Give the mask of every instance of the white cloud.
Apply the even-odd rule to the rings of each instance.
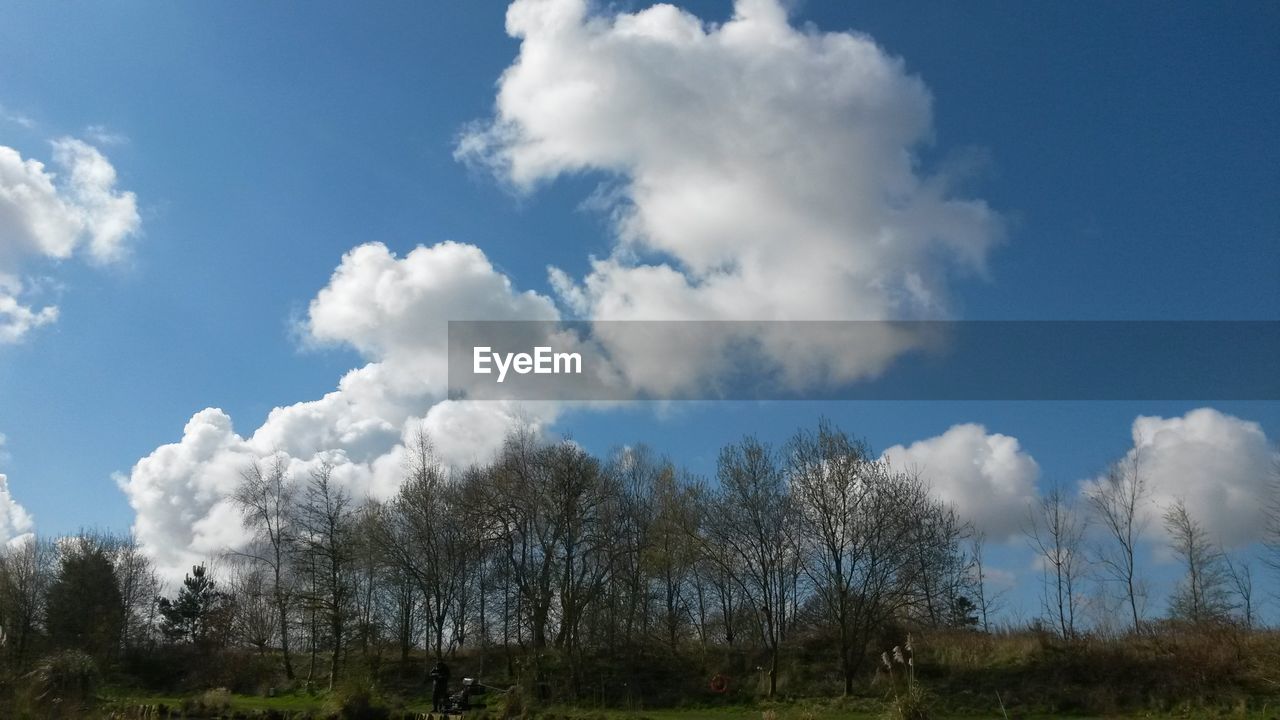
[[[129,143],[129,138],[124,134],[113,131],[104,125],[96,124],[85,127],[84,136],[99,146],[123,145]]]
[[[64,260],[81,251],[94,263],[116,262],[125,252],[128,240],[137,233],[141,223],[134,193],[117,190],[115,168],[98,149],[72,137],[53,140],[53,160],[59,171],[51,172],[40,161],[23,158],[17,150],[0,145],[0,343],[20,341],[30,330],[57,320],[56,306],[35,307],[27,297],[30,289],[22,276],[23,265],[33,260]]]
[[[1163,511],[1179,499],[1184,499],[1190,511],[1216,541],[1231,549],[1262,539],[1265,526],[1265,509],[1270,502],[1276,462],[1279,456],[1259,424],[1206,407],[1191,411],[1180,417],[1139,416],[1132,424],[1133,445],[1125,456],[1126,463],[1137,459],[1139,471],[1150,489],[1150,499],[1142,508],[1143,518],[1154,539],[1164,539],[1165,533],[1161,519]],[[1082,490],[1086,494],[1092,492],[1098,479],[1083,482]]]
[[[134,531],[165,574],[177,578],[194,563],[247,540],[236,511],[227,498],[241,480],[241,472],[253,461],[283,452],[293,479],[302,479],[322,461],[334,464],[334,478],[357,497],[387,498],[395,492],[403,477],[403,442],[423,427],[432,435],[446,461],[460,464],[487,459],[516,419],[540,428],[553,420],[558,406],[517,408],[498,402],[468,403],[441,402],[446,389],[445,354],[448,319],[555,319],[557,314],[551,300],[533,293],[518,292],[475,246],[449,242],[415,249],[400,259],[380,243],[359,246],[346,254],[323,289],[317,293],[299,330],[309,345],[350,345],[369,362],[345,374],[334,391],[320,398],[274,409],[260,428],[247,437],[235,433],[229,415],[211,407],[192,416],[178,442],[160,447],[116,480],[136,512]]]
[[[952,505],[963,519],[970,521],[993,541],[1007,540],[1019,532],[1028,514],[1028,508],[1035,499],[1039,466],[1031,455],[1021,448],[1016,438],[997,433],[988,433],[984,426],[970,423],[954,425],[941,435],[914,443],[909,446],[895,445],[882,454],[895,468],[918,472],[931,486],[935,494]]]
[[[25,508],[14,499],[8,485],[8,477],[0,472],[0,543],[11,545],[22,543],[34,537],[34,520]],[[7,462],[9,456],[5,448],[7,437],[0,432],[0,462]]]
[[[8,477],[0,472],[0,542],[12,545],[24,542],[33,537],[35,526],[33,518],[22,505],[13,498],[8,483]]]
[[[347,253],[326,287],[312,300],[303,330],[306,338],[316,344],[347,344],[366,357],[400,366],[410,365],[424,375],[428,390],[441,395],[445,386],[447,321],[468,319],[501,320],[511,319],[552,320],[559,318],[552,300],[530,291],[516,292],[506,276],[495,269],[478,247],[455,242],[444,242],[431,247],[418,247],[400,260],[380,243],[364,244]]]
[[[4,106],[0,104],[0,120],[12,123],[28,130],[35,129],[37,125],[36,121],[28,115],[10,110]]]
[[[507,13],[507,32],[522,41],[519,58],[502,74],[493,121],[462,136],[457,156],[488,168],[522,192],[564,174],[600,170],[617,184],[592,196],[592,205],[605,208],[615,220],[617,242],[610,257],[596,259],[580,283],[552,267],[550,282],[571,309],[596,319],[897,319],[946,315],[948,272],[958,269],[981,272],[999,233],[999,218],[981,201],[955,198],[945,177],[921,172],[915,149],[931,137],[931,98],[924,84],[868,37],[853,33],[821,33],[793,28],[775,0],[739,0],[730,22],[713,26],[667,4],[618,15],[593,15],[585,0],[516,0]],[[832,365],[839,378],[875,371],[903,348],[894,342],[851,363],[845,353],[819,342],[797,348],[792,337],[772,344],[764,337],[765,350],[788,370],[793,363]],[[811,368],[799,373],[800,381],[815,375]]]
[[[595,319],[879,319],[946,315],[948,275],[957,269],[979,273],[998,234],[999,218],[980,201],[955,198],[944,177],[921,172],[915,149],[930,139],[930,98],[924,84],[864,35],[800,31],[790,26],[778,2],[739,1],[733,21],[714,27],[668,5],[616,16],[591,16],[580,0],[518,0],[508,9],[508,32],[521,40],[520,56],[501,78],[494,121],[462,136],[457,157],[488,167],[521,191],[577,171],[599,171],[613,180],[591,200],[615,219],[616,244],[582,279],[551,269],[550,281],[567,308]],[[462,463],[488,456],[515,418],[543,427],[555,420],[561,405],[444,402],[446,321],[462,319],[556,319],[559,313],[549,297],[517,291],[475,246],[445,242],[397,257],[379,243],[351,250],[309,307],[299,332],[307,344],[351,346],[368,362],[346,374],[332,393],[272,411],[263,426],[242,438],[219,411],[207,410],[193,418],[182,440],[143,459],[121,483],[138,513],[139,536],[172,566],[215,548],[228,521],[222,497],[245,461],[279,450],[303,465],[323,455],[340,460],[348,481],[375,496],[388,496],[400,482],[400,442],[421,425],[433,434],[446,461]],[[914,341],[888,334],[882,344],[850,353],[845,343],[791,334],[756,338],[797,382],[829,372],[846,377],[874,371]],[[679,383],[655,368],[626,368],[635,385]],[[612,338],[614,359],[626,359],[627,336]]]

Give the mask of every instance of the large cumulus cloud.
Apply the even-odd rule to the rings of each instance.
[[[594,14],[587,0],[516,0],[507,13],[507,32],[521,41],[519,58],[501,77],[494,119],[463,135],[457,156],[491,170],[522,192],[561,175],[595,170],[609,177],[592,201],[614,219],[616,243],[610,256],[596,259],[580,281],[553,267],[550,279],[563,300],[580,315],[600,320],[671,319],[792,320],[893,319],[946,316],[948,272],[981,270],[999,234],[999,218],[982,201],[955,197],[945,176],[922,171],[916,149],[931,138],[931,98],[924,84],[868,36],[847,32],[822,33],[794,28],[776,0],[738,0],[732,20],[716,26],[667,4],[616,15]],[[876,371],[903,347],[902,339],[852,359],[846,348],[816,339],[798,348],[794,334],[772,343],[767,331],[759,339],[767,355],[802,382],[825,370],[840,379]]]
[[[908,446],[896,445],[886,450],[883,456],[897,469],[920,473],[938,497],[952,505],[960,515],[993,540],[1004,541],[1016,535],[1025,524],[1031,504],[1035,499],[1039,467],[1033,457],[1022,448],[1017,438],[998,433],[989,433],[983,425],[967,423],[953,426],[941,435],[912,443]]]
[[[273,409],[262,426],[246,437],[236,433],[228,414],[211,407],[190,418],[179,441],[157,449],[116,480],[136,512],[135,533],[166,573],[177,578],[190,564],[247,541],[237,513],[228,498],[250,463],[279,454],[296,480],[324,462],[334,465],[334,479],[358,498],[385,498],[396,492],[403,475],[403,446],[422,428],[438,441],[444,461],[459,464],[486,459],[517,419],[538,428],[554,417],[554,405],[527,411],[502,403],[441,403],[445,390],[445,350],[448,319],[556,319],[556,308],[545,296],[517,291],[477,247],[448,241],[398,257],[382,244],[365,244],[348,252],[313,301],[299,329],[306,344],[351,346],[369,362],[345,374],[335,390],[318,399]]]
[[[1259,424],[1205,406],[1177,417],[1138,416],[1131,425],[1132,445],[1121,462],[1125,467],[1136,467],[1149,492],[1139,509],[1141,519],[1153,539],[1164,540],[1166,535],[1161,518],[1165,510],[1181,498],[1197,521],[1203,525],[1213,541],[1231,549],[1264,539],[1267,509],[1274,500],[1277,462],[1280,456]],[[1084,482],[1082,489],[1085,494],[1096,492],[1100,478]]]
[[[552,268],[549,280],[564,310],[593,319],[885,319],[946,316],[948,304],[947,276],[955,271],[980,272],[999,233],[999,218],[981,201],[956,197],[946,177],[921,170],[917,149],[931,139],[931,99],[923,83],[869,38],[853,33],[820,33],[793,28],[778,1],[741,0],[731,21],[713,26],[668,5],[613,15],[595,14],[580,0],[516,0],[508,10],[507,31],[521,41],[519,55],[500,80],[494,118],[463,133],[456,154],[523,192],[565,173],[592,171],[606,178],[590,202],[614,219],[613,249],[579,279]],[[138,532],[147,546],[196,555],[227,539],[213,529],[231,522],[221,499],[245,461],[278,451],[303,464],[322,456],[340,461],[351,484],[376,497],[391,494],[399,481],[399,457],[404,439],[426,426],[450,462],[484,459],[514,419],[542,427],[555,419],[560,405],[444,402],[446,322],[452,319],[554,319],[561,316],[552,298],[517,289],[476,247],[448,242],[397,257],[380,244],[363,245],[349,252],[310,304],[300,328],[305,344],[351,346],[366,359],[324,397],[275,409],[261,427],[241,437],[218,410],[197,414],[181,440],[143,459],[121,483],[138,513]],[[853,376],[876,370],[913,342],[897,336],[854,352],[838,341],[787,334],[755,338],[797,383],[817,375]],[[624,368],[630,382],[680,382],[640,368]],[[596,335],[613,344],[611,357],[625,361],[628,336]]]

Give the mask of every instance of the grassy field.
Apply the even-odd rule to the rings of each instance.
[[[529,714],[535,720],[890,720],[896,717],[888,703],[874,698],[851,698],[834,700],[805,700],[710,707],[636,709],[596,709],[562,706],[540,707]],[[324,695],[290,694],[273,697],[225,695],[215,696],[213,703],[226,703],[221,712],[227,715],[273,711],[295,715],[301,718],[327,718],[333,712],[334,703]],[[1163,718],[1187,720],[1238,718],[1242,720],[1274,720],[1280,717],[1280,706],[1247,709],[1219,710],[1186,709],[1165,713],[1139,712],[1101,716],[1087,715],[1070,716],[1080,720],[1112,718]],[[200,701],[210,702],[207,694],[187,697],[134,695],[122,693],[109,696],[106,708],[117,711],[162,705],[172,708],[192,707]],[[393,718],[403,717],[406,713],[426,715],[430,709],[429,698],[414,698],[406,701],[390,703],[394,708]],[[952,713],[938,707],[931,717],[967,719],[1002,717],[999,713]],[[1011,712],[1006,717],[1024,720],[1039,720],[1064,716],[1055,714],[1023,714]],[[493,712],[478,711],[466,716],[451,716],[451,720],[492,719],[500,716]],[[206,717],[221,717],[216,713]]]

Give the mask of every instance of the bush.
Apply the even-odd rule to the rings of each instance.
[[[367,677],[351,677],[342,682],[334,691],[330,701],[333,712],[342,720],[385,720],[390,717],[390,710],[380,702],[371,679]]]
[[[519,686],[513,686],[507,690],[504,695],[499,717],[503,720],[512,720],[526,717],[527,710],[522,696],[522,692]]]
[[[37,663],[34,669],[27,675],[26,704],[34,709],[42,710],[51,717],[70,717],[77,716],[93,703],[100,678],[96,663],[89,654],[76,650],[69,650],[45,657]]]
[[[196,716],[215,716],[229,711],[231,704],[231,692],[225,688],[216,688],[205,691],[198,695],[183,699],[181,703],[181,709],[186,714]]]

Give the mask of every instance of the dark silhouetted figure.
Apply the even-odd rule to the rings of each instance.
[[[440,659],[428,675],[433,680],[433,690],[432,694],[433,712],[448,712],[448,684],[450,676],[449,667]]]

